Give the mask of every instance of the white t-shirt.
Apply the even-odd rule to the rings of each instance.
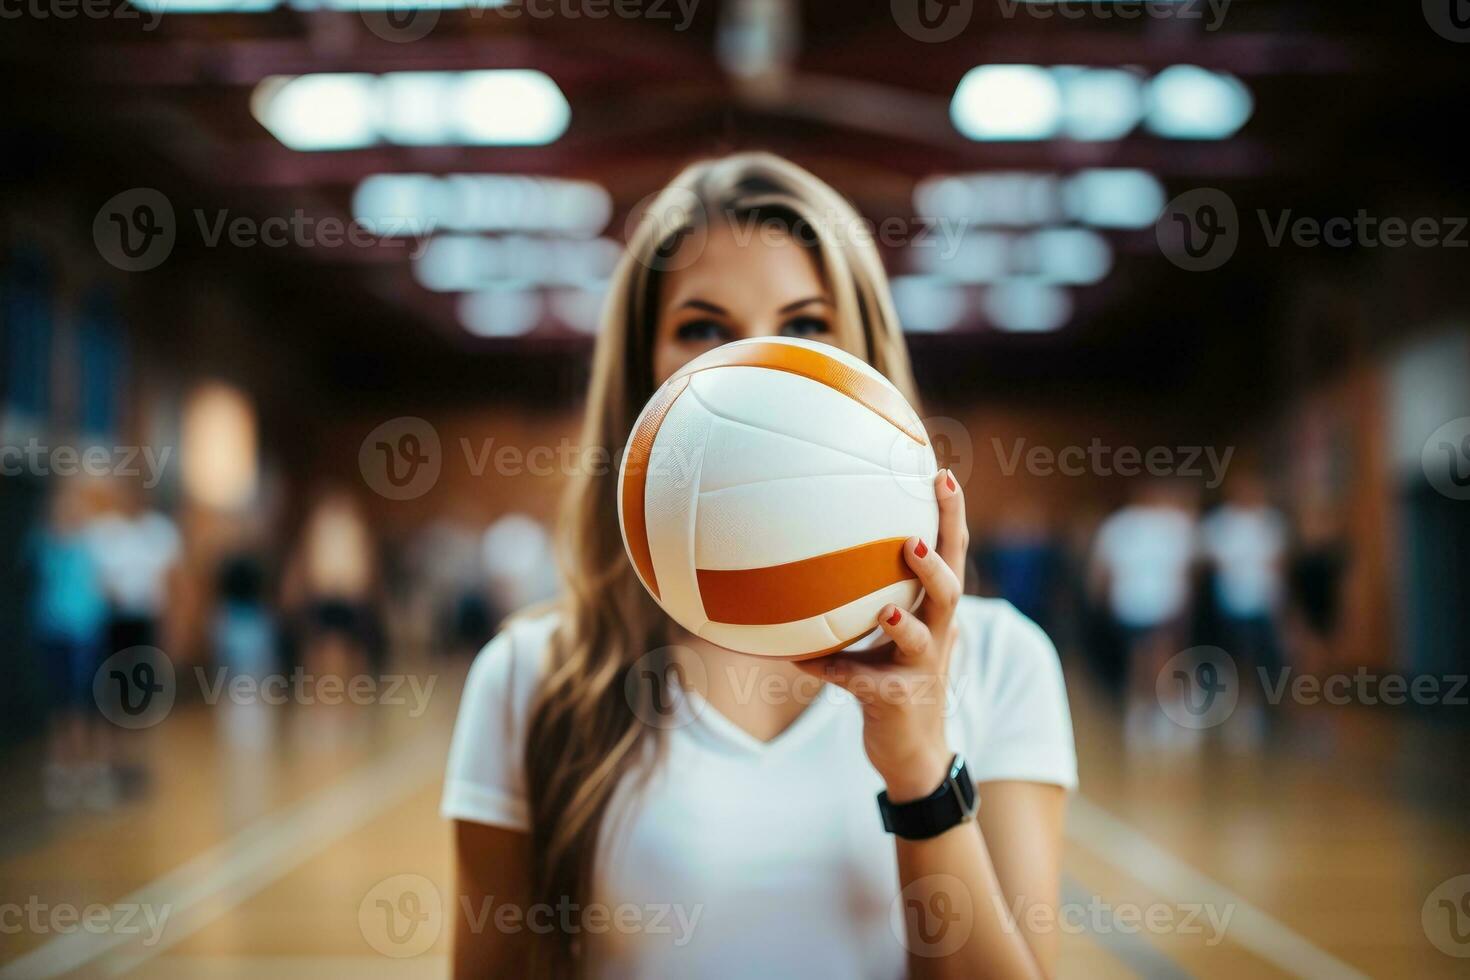
[[[617,790],[603,825],[593,900],[602,910],[583,935],[594,978],[697,976],[703,978],[793,977],[898,978],[907,972],[894,843],[882,827],[875,799],[883,784],[863,753],[861,709],[847,692],[827,685],[791,726],[769,743],[762,743],[728,720],[698,695],[672,686],[678,727],[665,729],[666,755],[646,784],[630,778]],[[1044,633],[1003,600],[963,597],[958,608],[960,638],[952,659],[946,726],[952,747],[965,755],[975,781],[1022,780],[1076,787],[1076,758],[1066,693],[1055,649]],[[555,620],[555,614],[513,622],[480,653],[467,679],[448,763],[442,812],[447,817],[522,830],[529,828],[522,759],[528,713]]]
[[[149,511],[130,519],[120,515],[111,515],[98,519],[89,530],[104,587],[121,613],[154,618],[164,610],[167,572],[179,558],[180,538],[173,522],[161,513]]]
[[[1286,528],[1280,515],[1269,507],[1243,507],[1225,504],[1213,512],[1201,524],[1203,548],[1217,568],[1216,595],[1224,611],[1229,615],[1245,618],[1269,615],[1275,609],[1280,593],[1280,562],[1286,546]]]
[[[1099,529],[1095,553],[1109,573],[1109,606],[1115,617],[1126,626],[1148,629],[1162,624],[1183,612],[1188,596],[1189,567],[1195,553],[1195,526],[1193,518],[1181,511],[1168,507],[1130,506],[1109,517]]]

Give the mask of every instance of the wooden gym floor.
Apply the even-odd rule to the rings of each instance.
[[[149,772],[146,788],[107,812],[49,812],[40,796],[38,745],[23,746],[0,762],[6,791],[0,810],[0,978],[73,975],[144,978],[397,978],[446,976],[451,888],[448,827],[437,815],[443,761],[465,665],[429,669],[438,678],[426,711],[413,718],[409,706],[177,706],[164,724],[128,736],[123,749]],[[1162,742],[1127,745],[1122,713],[1077,670],[1068,671],[1084,783],[1069,812],[1064,898],[1073,926],[1063,934],[1063,977],[1464,977],[1470,964],[1433,946],[1427,928],[1459,956],[1470,956],[1470,921],[1436,924],[1435,887],[1470,870],[1466,731],[1401,709],[1299,708],[1254,745]],[[417,926],[394,932],[377,904],[382,898],[417,916]],[[87,911],[99,917],[89,930],[52,913]]]

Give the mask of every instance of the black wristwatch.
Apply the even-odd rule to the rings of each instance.
[[[907,840],[922,840],[932,838],[974,817],[980,806],[975,784],[970,778],[963,756],[957,753],[953,758],[948,773],[939,788],[926,797],[899,804],[891,802],[886,791],[880,792],[877,799],[885,830]]]

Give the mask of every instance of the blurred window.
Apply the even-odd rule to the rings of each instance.
[[[233,387],[217,382],[202,387],[191,396],[184,410],[181,455],[182,472],[185,489],[197,502],[223,510],[238,509],[248,504],[254,496],[257,482],[257,437],[255,413],[246,396]]]
[[[117,432],[120,394],[124,384],[124,368],[119,326],[111,293],[103,287],[97,287],[88,294],[83,304],[78,328],[79,366],[77,381],[80,387],[77,398],[81,431],[93,439],[107,439]]]
[[[0,427],[8,431],[39,428],[49,417],[50,365],[53,312],[50,272],[43,257],[28,249],[20,249],[14,255],[0,282],[0,324],[3,328],[4,387],[0,399]]]

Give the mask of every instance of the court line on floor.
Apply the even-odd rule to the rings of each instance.
[[[176,955],[149,964],[149,980],[296,980],[442,980],[451,974],[450,956],[425,953],[411,958],[390,958],[379,954],[353,955]]]
[[[128,951],[104,964],[111,975],[124,973],[180,942],[332,843],[441,777],[447,733],[436,729],[391,753],[355,768],[349,775],[294,804],[256,820],[241,831],[111,905],[170,911],[156,944]],[[59,935],[0,969],[0,980],[40,980],[72,972],[137,942],[137,936],[114,931],[99,933],[80,931]]]
[[[1090,917],[1083,916],[1084,932],[1089,939],[1139,976],[1155,980],[1189,980],[1192,976],[1163,951],[1140,936],[1134,927],[1125,927],[1117,921],[1116,912],[1105,909],[1106,920],[1100,923],[1101,928],[1094,928]],[[1072,874],[1064,874],[1061,885],[1061,900],[1063,907],[1088,908],[1098,900],[1096,893],[1089,892]]]
[[[1073,796],[1067,818],[1067,835],[1125,874],[1177,902],[1184,896],[1191,902],[1200,902],[1220,908],[1234,908],[1226,933],[1233,942],[1288,973],[1306,977],[1332,977],[1344,980],[1369,980],[1365,974],[1338,959],[1263,910],[1164,849],[1140,831],[1079,794]]]

